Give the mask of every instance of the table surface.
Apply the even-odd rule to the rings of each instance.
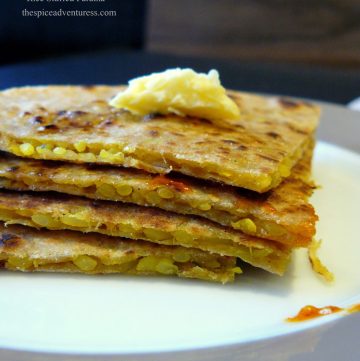
[[[218,69],[221,76],[222,83],[229,88],[253,92],[280,94],[345,104],[360,95],[360,71],[344,71],[291,65],[269,64],[219,60],[187,57],[141,52],[132,52],[115,49],[51,59],[31,63],[11,65],[0,67],[0,90],[15,86],[59,84],[116,84],[125,83],[130,79],[137,76],[155,71],[159,71],[172,67],[191,67],[199,71],[207,71],[212,68]]]

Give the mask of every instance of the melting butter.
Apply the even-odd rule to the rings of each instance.
[[[215,70],[210,70],[208,74],[202,73],[198,73],[189,68],[185,69],[176,68],[174,69],[169,69],[163,72],[155,73],[130,80],[128,88],[124,91],[120,92],[116,97],[111,100],[110,105],[119,108],[125,109],[137,115],[144,116],[151,113],[170,114],[174,114],[185,117],[190,116],[207,119],[211,121],[219,122],[226,119],[235,119],[239,117],[239,109],[235,102],[227,96],[225,88],[220,84],[219,73]]]

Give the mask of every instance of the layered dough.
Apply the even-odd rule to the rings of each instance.
[[[282,274],[284,273],[290,258],[290,247],[266,240],[240,233],[201,218],[184,216],[154,208],[149,208],[126,204],[116,204],[104,201],[94,201],[77,197],[60,194],[48,194],[31,193],[27,194],[7,191],[0,191],[0,220],[10,224],[19,224],[42,229],[61,230],[65,229],[83,232],[94,232],[112,236],[123,237],[137,240],[139,239],[167,245],[177,245],[194,248],[222,255],[238,257],[244,261],[273,273]]]
[[[216,254],[210,254],[197,249],[189,248],[163,246],[147,242],[127,240],[125,239],[92,234],[83,234],[79,232],[37,230],[20,226],[5,226],[0,222],[0,268],[28,272],[36,271],[82,273],[93,274],[121,273],[137,275],[171,275],[188,278],[193,278],[224,283],[233,281],[236,273],[241,273],[241,269],[236,264],[236,259],[232,257],[222,257]]]
[[[179,175],[158,175],[130,169],[104,166],[86,165],[24,159],[0,153],[0,187],[24,191],[53,191],[82,196],[93,199],[100,199],[161,208],[161,209],[182,214],[201,216],[217,223],[253,236],[275,241],[295,247],[309,245],[315,233],[315,224],[317,217],[308,199],[314,187],[308,179],[311,171],[312,145],[310,145],[302,158],[294,168],[292,174],[275,189],[267,193],[261,195],[241,189],[197,180],[193,178]]]
[[[310,136],[316,129],[319,118],[319,108],[306,102],[272,97],[262,97],[240,92],[227,92],[240,109],[239,119],[226,119],[222,128],[203,119],[189,117],[185,120],[179,116],[154,114],[144,117],[136,116],[124,110],[111,107],[108,101],[124,87],[111,87],[101,86],[91,87],[59,86],[16,88],[0,92],[0,149],[20,156],[38,159],[61,160],[78,163],[88,163],[109,164],[140,169],[153,173],[165,174],[174,171],[201,179],[212,180],[262,193],[278,186],[282,180],[290,175],[292,168],[301,157]]]

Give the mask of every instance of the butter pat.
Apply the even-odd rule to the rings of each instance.
[[[111,100],[110,105],[127,110],[134,114],[142,116],[153,113],[168,114],[172,113],[181,116],[190,116],[208,119],[218,121],[224,119],[234,119],[239,117],[239,110],[235,102],[228,97],[224,88],[221,84],[219,78],[219,73],[215,70],[210,70],[208,74],[198,73],[191,69],[170,69],[160,73],[155,73],[130,80],[128,88]]]

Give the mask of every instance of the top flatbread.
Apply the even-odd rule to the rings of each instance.
[[[28,87],[11,89],[0,93],[0,149],[19,155],[40,159],[63,160],[80,163],[107,163],[142,169],[154,173],[167,173],[173,170],[199,178],[215,180],[223,183],[246,188],[259,192],[264,192],[277,186],[283,178],[289,176],[292,167],[302,155],[311,135],[317,127],[319,116],[319,108],[306,102],[272,97],[263,97],[237,92],[228,92],[241,110],[241,119],[233,121],[224,121],[224,128],[218,127],[202,119],[155,115],[141,118],[109,106],[108,101],[123,88],[100,86],[92,87],[51,86],[47,87]]]

